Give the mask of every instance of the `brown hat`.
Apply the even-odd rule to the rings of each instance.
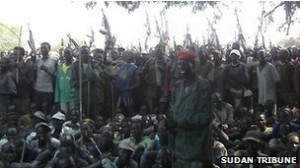
[[[44,113],[40,111],[36,111],[33,115],[33,116],[38,118],[44,121],[46,121],[46,117]]]
[[[259,143],[263,140],[261,140],[261,136],[260,132],[251,130],[252,131],[248,131],[243,139],[245,141],[253,141]]]

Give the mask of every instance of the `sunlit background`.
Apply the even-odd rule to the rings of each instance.
[[[158,43],[159,39],[156,29],[155,17],[158,21],[160,27],[162,25],[160,16],[163,6],[158,4],[152,4],[144,6],[129,14],[128,11],[111,3],[108,8],[100,0],[94,9],[89,9],[85,8],[84,1],[72,0],[0,0],[0,22],[9,26],[18,25],[22,26],[22,40],[28,41],[28,26],[32,30],[37,47],[42,41],[47,41],[54,45],[59,44],[62,38],[67,42],[67,34],[69,33],[75,39],[80,39],[87,42],[89,41],[87,35],[91,34],[91,28],[95,33],[95,41],[94,46],[103,48],[105,39],[98,31],[103,27],[101,9],[103,9],[108,19],[112,33],[117,39],[116,45],[128,48],[134,46],[138,46],[140,41],[143,48],[146,37],[146,12],[148,13],[151,27],[151,36],[149,40],[149,47],[153,46]],[[228,7],[222,7],[222,19],[217,22],[216,28],[221,44],[225,45],[236,40],[238,31],[236,25],[236,19],[234,15],[234,8],[238,9],[240,21],[246,41],[248,46],[253,46],[255,37],[257,33],[262,8],[258,1],[246,1],[242,3],[225,1]],[[191,7],[185,7],[181,8],[170,8],[165,14],[165,18],[168,22],[169,31],[169,35],[172,41],[174,36],[177,44],[182,43],[187,31],[187,24],[193,41],[197,40],[202,45],[203,39],[207,39],[210,32],[207,20],[205,16],[212,19],[213,13],[216,9],[209,8],[204,12],[192,13]],[[273,13],[275,22],[271,24],[264,30],[266,43],[269,44],[269,39],[275,45],[281,40],[286,37],[285,32],[279,32],[277,29],[279,25],[285,22],[285,14],[282,8]],[[297,37],[300,35],[299,22],[291,27],[289,37]],[[24,47],[28,48],[28,45],[23,43]]]

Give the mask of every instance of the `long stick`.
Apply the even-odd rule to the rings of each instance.
[[[79,86],[79,96],[80,110],[79,108],[80,116],[80,121],[82,121],[82,109],[83,111],[82,102],[82,56],[80,52],[79,55],[79,83],[80,81]]]
[[[24,159],[25,150],[26,146],[26,142],[24,139],[22,150],[21,158],[20,163],[23,163]]]
[[[19,69],[19,64],[20,50],[17,55],[17,66],[16,79],[16,83],[19,83],[19,72],[20,74]],[[22,33],[22,28],[21,26],[20,31],[18,45],[20,47],[21,47],[21,43]]]
[[[112,108],[112,120],[115,114],[113,113],[115,113],[115,109],[114,98],[114,86],[112,82],[113,81],[110,82],[111,86],[111,94]]]
[[[87,95],[88,93],[87,98],[87,117],[90,117],[90,81],[88,81],[88,85],[87,88],[88,86],[87,90],[88,88],[88,92]]]

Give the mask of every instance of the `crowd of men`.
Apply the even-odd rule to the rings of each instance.
[[[186,50],[179,46],[172,50],[168,50],[165,45],[158,45],[147,53],[121,48],[108,50],[96,49],[91,50],[86,45],[75,50],[69,47],[61,49],[58,56],[50,55],[51,46],[47,41],[41,44],[39,53],[28,53],[21,47],[15,47],[12,52],[2,52],[0,63],[0,115],[1,119],[0,144],[0,167],[7,168],[45,168],[171,168],[228,167],[249,167],[250,165],[220,164],[220,157],[225,156],[299,156],[300,110],[300,48],[295,47],[285,48],[274,47],[270,49],[256,48],[242,51],[237,43],[221,51],[212,48],[189,46]],[[284,167],[288,165],[251,165],[252,167]]]

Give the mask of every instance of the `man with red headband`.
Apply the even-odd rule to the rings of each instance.
[[[195,63],[196,53],[188,51],[188,52],[182,51],[177,53],[179,60],[178,66],[180,79],[172,89],[171,108],[175,125],[177,129],[175,140],[175,155],[176,157],[175,168],[190,168],[193,161],[199,161],[206,165],[205,167],[211,167],[212,159],[212,135],[211,124],[213,115],[211,109],[211,89],[208,81],[200,77],[197,77],[194,71]]]

